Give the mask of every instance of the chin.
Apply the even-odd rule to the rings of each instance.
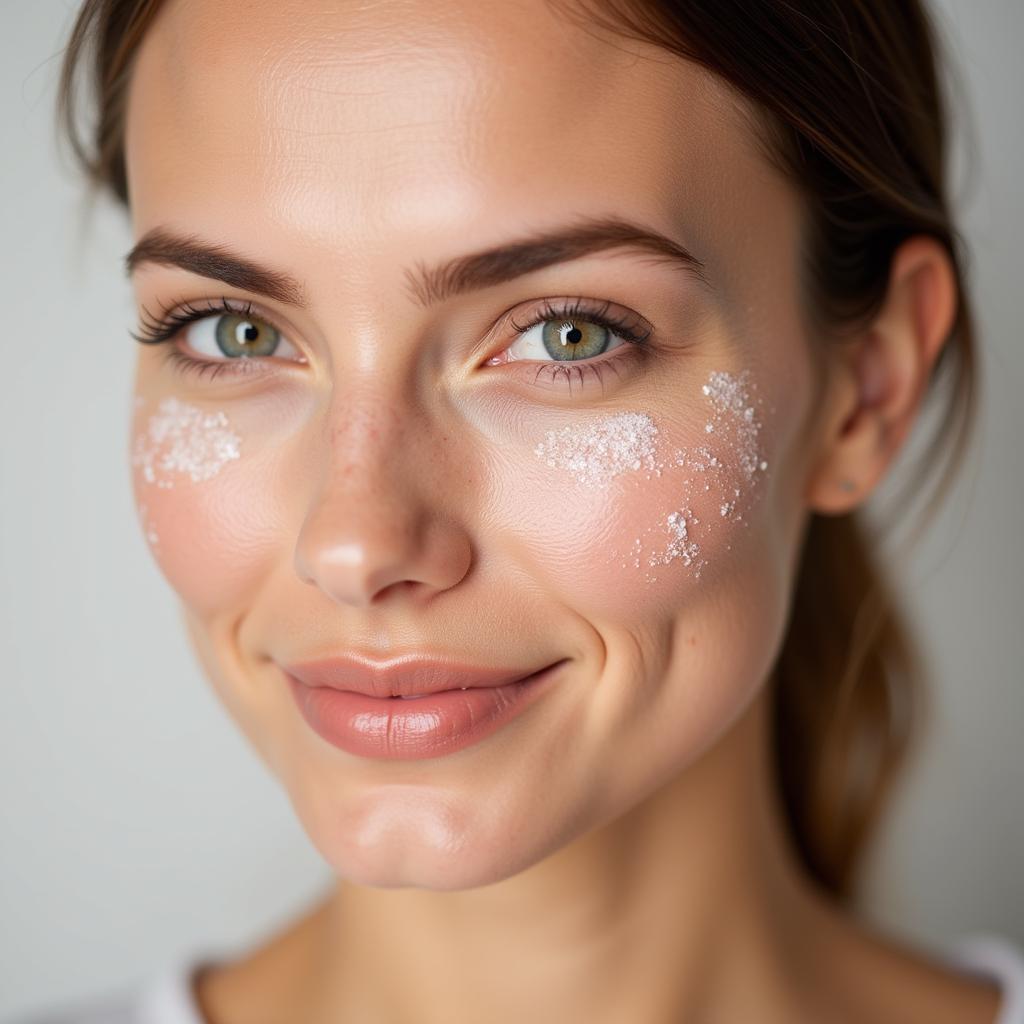
[[[339,879],[361,886],[380,888],[414,888],[441,891],[465,890],[495,884],[516,875],[544,859],[569,837],[529,834],[496,812],[493,818],[478,808],[462,809],[454,796],[420,787],[396,785],[385,790],[379,788],[344,807],[309,797],[293,800],[293,806],[311,842]]]
[[[356,885],[384,889],[410,888],[437,891],[463,891],[499,883],[524,871],[543,858],[543,853],[532,856],[521,850],[496,850],[483,843],[477,848],[468,848],[460,855],[454,856],[429,844],[392,842],[380,842],[370,846],[355,846],[350,842],[332,845],[319,842],[311,835],[312,841],[338,878]]]

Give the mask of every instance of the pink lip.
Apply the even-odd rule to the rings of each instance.
[[[406,657],[383,663],[357,658],[341,658],[290,665],[283,669],[293,696],[304,719],[320,737],[349,753],[370,758],[404,760],[437,756],[465,748],[494,733],[524,710],[545,688],[567,658],[537,670],[497,669],[426,658]]]
[[[537,672],[538,668],[498,668],[414,655],[407,655],[385,661],[379,661],[357,656],[348,656],[284,665],[284,672],[310,687],[324,687],[358,693],[379,698],[420,695],[467,688],[501,687]]]

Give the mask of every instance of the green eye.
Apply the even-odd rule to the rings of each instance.
[[[281,336],[275,328],[268,324],[255,318],[233,315],[220,315],[216,320],[214,335],[217,346],[226,357],[270,356],[275,352],[281,340]]]
[[[566,361],[589,358],[604,352],[613,334],[604,326],[584,319],[576,320],[555,320],[544,322],[541,339],[547,353],[555,360]]]

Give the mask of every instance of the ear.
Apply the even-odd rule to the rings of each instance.
[[[886,297],[874,321],[861,338],[840,343],[832,366],[818,454],[807,484],[806,503],[813,512],[836,515],[846,513],[862,503],[883,477],[909,433],[929,383],[932,368],[952,328],[957,310],[958,292],[953,265],[944,244],[928,235],[916,235],[902,243],[893,254]]]

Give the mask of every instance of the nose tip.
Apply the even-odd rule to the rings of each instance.
[[[454,586],[467,574],[472,558],[471,544],[465,533],[453,523],[438,520],[422,523],[419,529],[412,529],[413,523],[386,519],[382,513],[371,508],[354,509],[350,507],[345,514],[332,517],[322,511],[305,523],[295,550],[294,568],[302,582],[316,586],[335,602],[360,607],[369,607],[399,593],[422,600]]]
[[[308,452],[313,487],[294,548],[294,570],[302,581],[318,588],[334,602],[363,608],[400,597],[421,602],[458,584],[469,571],[474,551],[466,526],[451,509],[465,507],[460,498],[461,464],[444,430],[440,430],[416,394],[399,390],[400,382],[388,385],[382,371],[370,387],[348,380],[348,387],[335,389],[317,435]]]

